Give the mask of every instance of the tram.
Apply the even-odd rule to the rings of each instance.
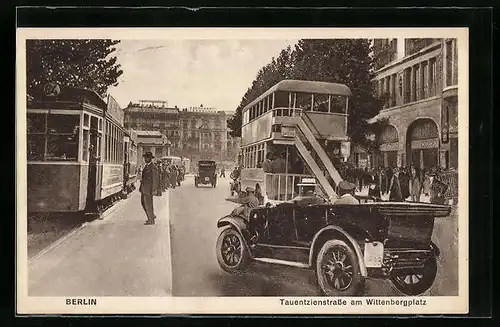
[[[136,183],[138,179],[137,152],[137,133],[133,130],[129,130],[131,131],[125,133],[124,140],[124,177],[123,194],[125,197],[131,192],[136,189]]]
[[[79,88],[61,86],[51,83],[30,95],[27,105],[27,191],[28,213],[65,213],[74,212],[99,213],[129,190],[134,181],[133,168],[137,155],[131,154],[134,146],[126,139],[127,133],[123,127],[123,112],[121,117],[117,110],[104,101],[95,91]],[[128,181],[124,183],[125,177],[125,167],[128,167]],[[125,150],[130,152],[125,156]]]

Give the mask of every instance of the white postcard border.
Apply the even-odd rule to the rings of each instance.
[[[469,279],[468,254],[468,131],[469,127],[468,114],[468,28],[462,28],[203,28],[18,28],[17,33],[16,76],[16,205],[17,212],[16,223],[17,238],[16,245],[16,297],[18,314],[456,314],[468,312]],[[421,38],[457,38],[459,63],[458,85],[459,163],[459,285],[458,296],[408,297],[366,297],[344,298],[349,305],[310,305],[306,304],[289,306],[280,304],[281,300],[337,301],[341,298],[313,297],[183,297],[158,298],[154,297],[96,297],[97,306],[77,306],[67,305],[65,297],[29,297],[27,288],[28,282],[26,191],[27,193],[26,176],[26,48],[25,43],[26,39],[75,38],[148,39],[152,40],[171,39],[287,39],[314,38],[378,38],[399,36]],[[410,301],[424,301],[427,305],[366,305],[366,299]],[[352,300],[362,300],[364,305],[350,305]]]

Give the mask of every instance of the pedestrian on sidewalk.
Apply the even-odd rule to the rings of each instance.
[[[400,173],[400,168],[396,167],[393,172],[389,187],[389,201],[392,201],[399,202],[403,201],[401,186],[399,177]]]
[[[141,194],[141,204],[146,214],[147,218],[145,225],[154,225],[156,217],[154,213],[153,202],[153,195],[158,195],[158,192],[160,192],[158,182],[158,173],[157,169],[155,165],[152,161],[154,157],[151,152],[147,152],[143,155],[145,162],[142,172],[141,184],[139,190]]]
[[[411,166],[410,177],[410,191],[411,201],[416,202],[420,202],[420,200],[422,189],[422,180],[420,174],[420,173],[416,168],[415,166]]]

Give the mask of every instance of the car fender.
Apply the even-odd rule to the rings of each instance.
[[[355,239],[348,233],[342,228],[338,226],[326,226],[317,232],[313,238],[310,250],[309,259],[309,266],[312,267],[314,266],[313,260],[315,247],[317,246],[317,242],[321,235],[324,235],[324,233],[335,232],[339,233],[348,240],[348,242],[353,248],[357,256],[361,274],[364,278],[368,275],[366,266],[365,266],[363,254],[361,248]]]
[[[440,250],[438,246],[433,242],[431,242],[431,250],[432,250],[435,257],[439,257],[441,253],[440,254]]]
[[[218,229],[219,228],[227,226],[230,226],[236,229],[242,236],[246,246],[252,256],[252,249],[250,246],[248,225],[246,219],[240,216],[236,216],[228,215],[218,220],[217,225]]]

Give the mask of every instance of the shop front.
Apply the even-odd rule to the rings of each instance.
[[[387,125],[383,130],[379,137],[379,148],[380,152],[378,158],[378,166],[389,167],[398,167],[398,156],[399,142],[398,133],[395,127],[391,125]]]
[[[417,119],[408,127],[407,136],[407,142],[406,147],[407,161],[408,165],[412,165],[420,169],[426,168],[426,169],[438,167],[439,163],[439,137],[437,125],[432,119]]]

